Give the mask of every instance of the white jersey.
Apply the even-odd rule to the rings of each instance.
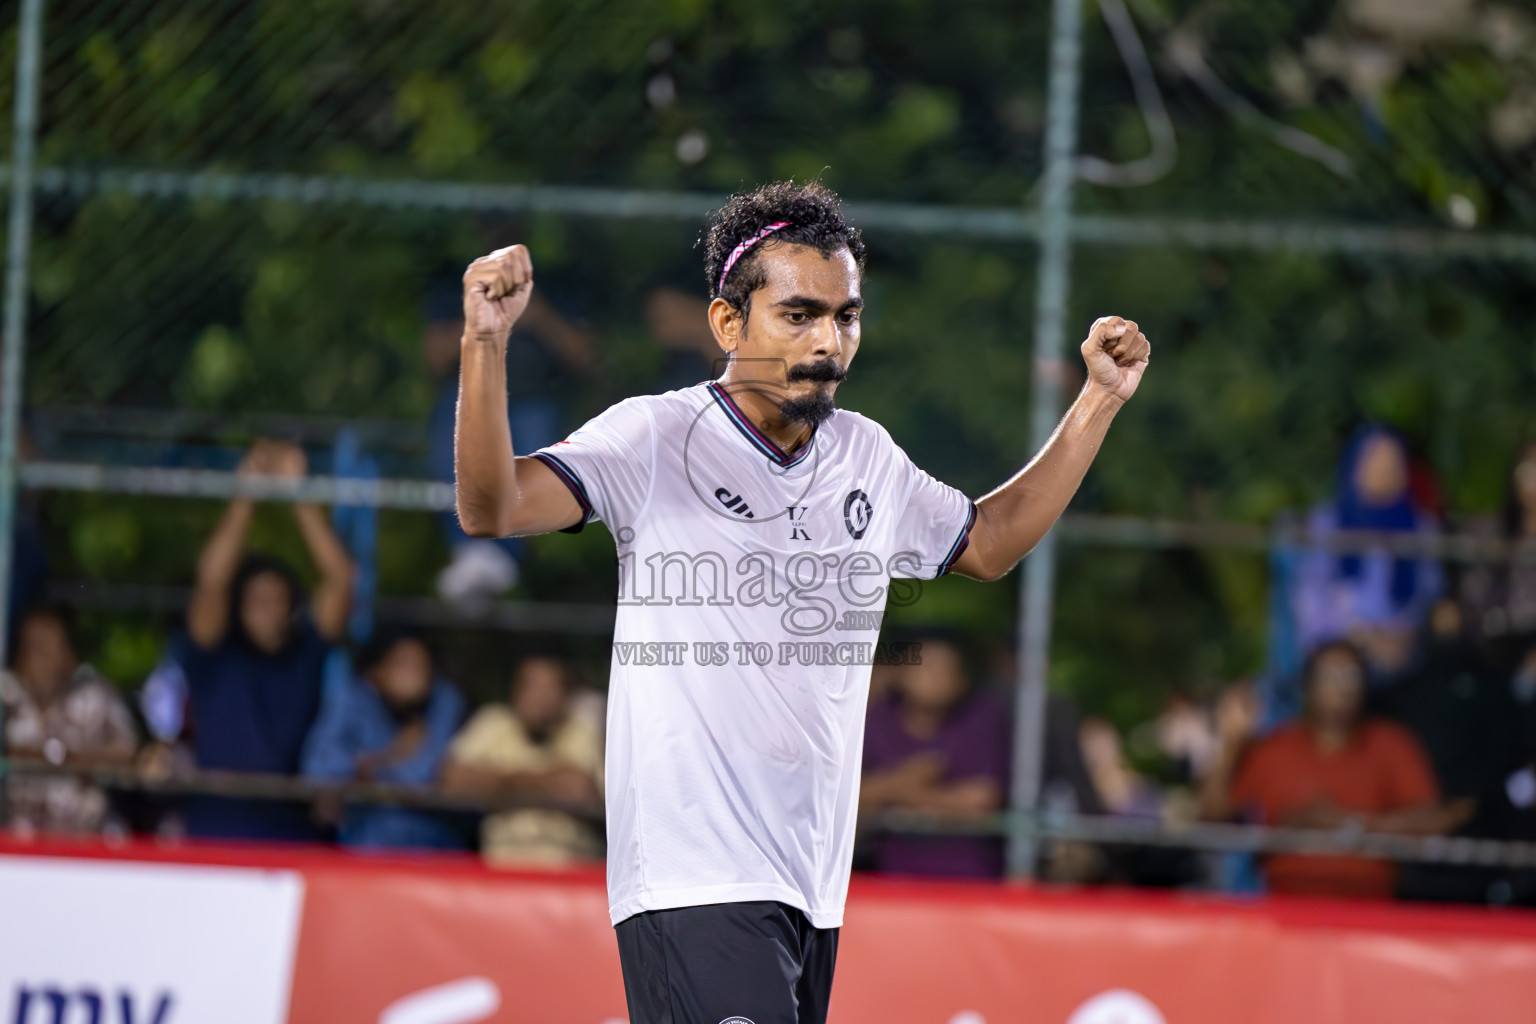
[[[836,411],[795,455],[787,455],[753,425],[719,383],[621,401],[560,442],[535,453],[573,490],[588,520],[602,520],[617,540],[620,584],[609,693],[606,768],[608,890],[613,924],[642,911],[737,901],[776,900],[802,909],[817,928],[840,927],[850,870],[859,788],[865,708],[881,618],[887,601],[912,601],[920,584],[947,571],[964,550],[976,511],[967,497],[917,468],[880,425],[853,411]]]

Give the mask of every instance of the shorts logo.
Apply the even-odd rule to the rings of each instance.
[[[852,539],[861,539],[872,520],[873,507],[866,493],[860,489],[855,489],[846,496],[844,509],[845,524]]]
[[[732,1016],[722,1020],[719,1024],[755,1024],[750,1019],[739,1016]]]

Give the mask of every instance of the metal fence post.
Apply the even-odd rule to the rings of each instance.
[[[33,195],[33,174],[37,128],[43,0],[22,0],[18,21],[9,214],[2,335],[0,339],[0,666],[7,662],[8,629],[17,486],[17,456],[24,356]],[[4,820],[5,777],[4,710],[0,705],[0,823]]]
[[[1030,443],[1034,451],[1045,444],[1057,425],[1063,370],[1061,353],[1065,314],[1070,288],[1072,194],[1075,175],[1082,22],[1081,0],[1054,0],[1050,57],[1035,318]],[[1037,846],[1026,820],[1038,807],[1043,773],[1046,691],[1053,598],[1055,535],[1052,530],[1025,561],[1019,595],[1017,682],[1011,798],[1014,824],[1008,847],[1009,876],[1019,877],[1033,873]]]

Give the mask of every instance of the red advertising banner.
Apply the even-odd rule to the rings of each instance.
[[[1463,1020],[1491,1024],[1531,1020],[1536,1000],[1536,913],[1296,900],[1235,901],[1186,895],[1115,892],[1058,893],[1007,886],[855,879],[843,933],[832,1010],[834,1024],[1295,1024],[1411,1024]],[[303,911],[291,985],[290,1024],[457,1024],[529,1022],[540,1024],[623,1024],[627,1017],[601,875],[597,872],[513,873],[491,871],[468,859],[403,860],[300,851],[71,847],[0,842],[0,881],[10,865],[44,855],[294,871],[303,881]],[[155,942],[153,918],[139,923],[146,943]],[[61,922],[76,933],[89,934],[92,921]],[[119,979],[154,991],[159,978]],[[199,1024],[170,1015],[160,1024]]]
[[[474,868],[401,869],[345,863],[307,869],[307,889],[289,1024],[386,1021],[390,1024],[468,1024],[479,1021],[602,1024],[627,1020],[619,962],[601,872],[513,875]],[[471,1005],[454,1016],[455,999]],[[474,1005],[489,1011],[470,1017]]]

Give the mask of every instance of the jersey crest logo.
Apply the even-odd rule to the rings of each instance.
[[[846,496],[844,508],[845,525],[851,537],[856,540],[861,539],[872,521],[873,507],[866,493],[860,489],[855,489]]]
[[[727,487],[719,487],[714,493],[715,498],[728,510],[747,519],[752,519],[756,517],[748,506],[743,496],[732,494]]]
[[[787,506],[786,508],[792,531],[790,540],[811,540],[803,525],[808,506]]]

